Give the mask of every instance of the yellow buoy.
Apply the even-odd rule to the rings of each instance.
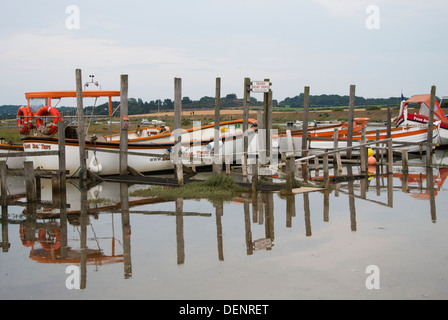
[[[370,148],[368,148],[368,157],[372,157],[374,153],[372,149]]]

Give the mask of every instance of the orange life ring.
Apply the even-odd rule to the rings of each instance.
[[[21,134],[26,135],[30,133],[32,126],[32,115],[31,111],[29,107],[22,106],[18,109],[17,116],[17,124],[18,130]]]
[[[38,232],[39,237],[38,240],[41,245],[43,249],[51,251],[52,250],[56,250],[60,249],[61,245],[61,239],[60,230],[56,228],[52,230],[54,235],[55,236],[50,236],[45,229],[40,229]]]
[[[23,246],[28,247],[33,247],[35,242],[34,240],[26,240],[26,228],[22,225],[24,224],[20,224],[20,235],[21,241]]]
[[[61,121],[61,116],[59,112],[56,108],[49,106],[44,106],[39,109],[36,115],[36,125],[39,132],[46,135],[51,135],[57,132],[58,128],[58,122]],[[52,117],[53,119],[51,125],[52,126],[48,129],[44,124],[43,117]]]

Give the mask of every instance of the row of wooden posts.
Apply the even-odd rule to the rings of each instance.
[[[305,166],[302,171],[303,179],[307,182],[307,172],[306,168],[309,160],[313,159],[318,164],[318,157],[322,157],[325,186],[328,184],[328,155],[334,155],[337,167],[340,168],[340,152],[346,152],[347,158],[351,158],[353,149],[352,145],[355,98],[355,85],[350,85],[348,121],[348,132],[347,147],[343,149],[338,149],[328,152],[323,152],[319,155],[308,156],[308,116],[310,87],[304,87],[304,99],[302,141],[303,150],[293,150],[295,155],[288,158],[286,168],[291,172],[286,174],[288,178],[295,172],[294,168],[296,163]],[[181,136],[182,94],[182,79],[174,78],[174,138],[175,143],[173,160],[175,165],[175,176],[180,187],[184,184],[183,167],[180,154]],[[128,119],[128,75],[121,75],[120,82],[120,167],[120,175],[127,175],[129,168],[127,161],[128,147],[128,127],[126,123]],[[82,72],[78,68],[75,73],[76,81],[79,149],[80,164],[79,177],[83,185],[90,172],[87,171],[83,103],[82,88]],[[265,129],[265,154],[269,160],[272,141],[272,89],[264,93],[263,110],[257,113],[258,129]],[[243,177],[247,177],[248,124],[251,87],[251,78],[244,78],[243,118],[243,154],[241,162],[242,173]],[[393,161],[392,142],[390,138],[391,122],[390,108],[388,110],[387,126],[388,130],[388,139],[361,144],[355,148],[361,148],[360,157],[361,171],[366,172],[367,156],[366,146],[383,144],[387,150],[388,158],[388,166],[391,171]],[[43,151],[32,155],[40,154],[44,155],[57,154],[59,158],[59,179],[60,189],[64,191],[66,181],[65,158],[65,135],[64,124],[61,120],[59,124],[58,140],[59,144],[59,151]],[[221,94],[221,79],[216,77],[215,108],[215,119],[214,123],[215,129],[214,145],[215,151],[219,149],[220,98]],[[429,121],[433,120],[434,115],[435,85],[431,90],[431,101]],[[214,173],[221,173],[222,166],[220,161],[214,161],[213,168]],[[431,165],[431,151],[432,145],[427,143],[427,166]],[[254,164],[252,170],[253,180],[257,180],[258,164]],[[34,176],[34,172],[24,169],[23,174],[30,179]],[[226,172],[230,173],[230,163],[226,159]],[[432,137],[432,126],[429,126],[428,137]],[[335,145],[337,147],[337,132],[334,133]],[[298,152],[302,158],[295,159]],[[41,174],[53,174],[47,172]],[[264,81],[270,82],[269,78]]]

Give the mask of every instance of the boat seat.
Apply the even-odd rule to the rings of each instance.
[[[68,139],[78,139],[78,136],[76,127],[72,126],[67,126],[65,132],[65,138]]]

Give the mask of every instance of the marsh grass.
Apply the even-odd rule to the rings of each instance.
[[[182,187],[153,186],[149,188],[134,191],[129,195],[139,197],[148,197],[155,196],[167,199],[175,199],[179,198],[190,199],[194,199],[203,198],[211,200],[222,200],[227,201],[232,199],[243,192],[249,191],[239,186],[232,178],[222,174],[212,176],[208,179],[203,181],[187,183]]]

